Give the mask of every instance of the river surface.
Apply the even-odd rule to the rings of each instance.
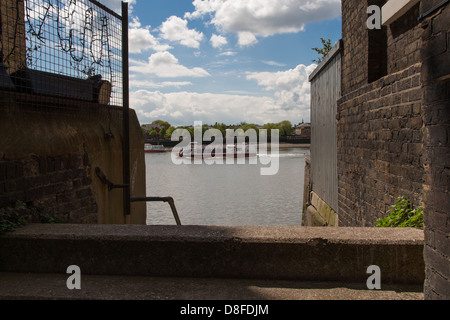
[[[182,225],[236,226],[301,226],[303,199],[305,157],[310,154],[309,149],[301,148],[280,148],[279,155],[271,155],[270,150],[267,155],[258,155],[258,164],[247,164],[221,165],[194,164],[188,165],[175,165],[172,161],[170,152],[162,153],[146,154],[147,196],[173,197]],[[175,221],[170,206],[166,203],[147,203],[147,225],[174,225]],[[269,167],[266,161],[272,160],[279,160],[279,172],[275,175],[262,177],[260,169]]]

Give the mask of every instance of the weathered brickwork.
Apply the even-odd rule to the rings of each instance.
[[[57,157],[41,157],[33,156],[28,159],[11,161],[4,160],[0,161],[0,207],[14,207],[16,201],[22,201],[46,213],[58,216],[65,222],[72,223],[97,223],[97,206],[90,186],[92,182],[90,175],[90,166],[87,154],[82,155],[72,154],[67,156]]]
[[[345,94],[358,88],[367,82],[367,64],[360,63],[367,60],[368,44],[366,23],[367,17],[366,11],[367,9],[367,2],[358,0],[342,0],[342,31],[343,37],[345,54],[342,57],[342,79],[347,80],[342,82],[342,93]]]
[[[342,61],[342,97],[338,102],[338,164],[339,186],[339,226],[372,226],[377,218],[381,217],[398,196],[405,196],[411,199],[414,205],[424,205],[425,243],[424,255],[426,268],[425,299],[450,299],[450,249],[449,245],[450,223],[450,100],[450,6],[439,0],[422,1],[385,29],[376,31],[368,31],[365,27],[367,5],[377,4],[371,1],[343,0],[342,5],[344,51]],[[383,45],[384,31],[387,39]],[[429,13],[426,17],[418,18],[425,13]],[[444,5],[432,11],[438,4]],[[382,5],[387,1],[381,1],[377,5]],[[376,62],[381,65],[374,68]]]
[[[420,50],[422,42],[422,38],[423,30],[419,24],[418,19],[420,7],[419,3],[387,28],[387,65],[388,69],[387,74],[398,72],[421,61],[420,56]]]
[[[415,205],[422,205],[422,188],[424,176],[423,161],[423,136],[421,67],[420,53],[422,29],[418,24],[419,9],[417,5],[392,25],[381,30],[368,30],[366,26],[367,14],[367,7],[372,4],[383,6],[387,1],[361,1],[343,0],[343,38],[344,46],[342,80],[342,98],[338,103],[338,161],[340,225],[349,226],[373,226],[378,218],[385,216],[386,212],[399,196],[409,197]]]
[[[450,243],[449,239],[450,229],[450,94],[450,4],[440,10],[434,12],[423,20],[422,27],[424,31],[421,58],[423,62],[422,77],[424,96],[423,104],[425,132],[426,137],[424,148],[426,179],[424,188],[425,220],[425,239],[426,243],[424,251],[426,266],[425,299],[450,299]],[[421,3],[421,12],[427,12],[442,1],[428,0]]]
[[[417,205],[422,203],[423,166],[422,151],[423,130],[420,73],[421,65],[417,64],[397,73],[391,74],[344,97],[338,103],[338,160],[340,225],[349,226],[373,226],[377,219],[383,217],[398,196],[407,196]]]

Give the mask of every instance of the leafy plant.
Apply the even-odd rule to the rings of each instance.
[[[321,40],[323,47],[321,48],[315,47],[317,48],[312,48],[312,50],[316,51],[318,54],[323,55],[317,59],[314,59],[313,62],[320,64],[323,60],[328,54],[332,49],[333,47],[330,39],[325,40],[324,38],[321,38]]]
[[[11,232],[30,223],[36,222],[41,223],[63,223],[63,219],[55,215],[44,212],[40,212],[38,209],[27,205],[21,201],[17,201],[14,208],[0,208],[0,234]]]
[[[423,207],[413,208],[410,200],[404,197],[399,197],[393,206],[391,206],[388,212],[389,216],[379,219],[376,223],[376,227],[397,227],[416,228],[423,229]]]

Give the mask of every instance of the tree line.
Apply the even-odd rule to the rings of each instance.
[[[241,129],[245,132],[253,128],[259,136],[259,130],[263,129],[267,130],[268,137],[271,135],[271,130],[279,130],[280,136],[289,136],[294,134],[294,129],[291,122],[287,120],[277,123],[268,123],[263,125],[251,124],[244,122],[234,125],[228,125],[216,122],[214,125],[204,124],[202,126],[202,133],[204,133],[210,129],[216,129],[220,131],[224,137],[227,129],[236,130]],[[153,139],[170,140],[173,132],[177,129],[186,129],[194,136],[194,126],[182,126],[174,127],[169,122],[161,120],[157,120],[152,123],[153,127],[149,130],[144,129],[146,125],[142,125],[142,131],[145,137],[149,139]]]

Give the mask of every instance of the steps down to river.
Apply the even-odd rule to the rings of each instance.
[[[143,226],[94,225],[29,225],[15,232],[0,236],[0,299],[206,299],[210,300],[221,299],[286,299],[290,300],[315,299],[423,299],[424,268],[423,256],[424,237],[423,231],[410,229],[273,227]],[[68,290],[66,286],[67,268],[73,265],[80,266],[83,290]],[[371,274],[367,274],[367,268],[372,265],[380,267],[382,290],[368,290],[366,283]]]

